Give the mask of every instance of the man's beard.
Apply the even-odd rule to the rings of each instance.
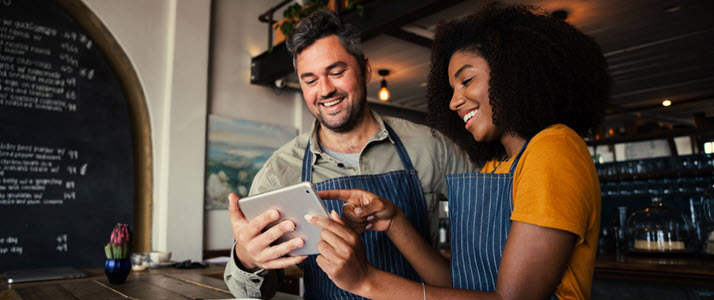
[[[359,124],[362,119],[364,115],[364,111],[366,104],[366,83],[362,83],[362,96],[360,100],[353,106],[349,107],[346,111],[347,117],[344,119],[332,124],[329,124],[325,122],[323,117],[322,117],[321,113],[316,117],[322,126],[331,131],[340,133],[347,132],[355,128]],[[344,95],[344,102],[349,95]]]

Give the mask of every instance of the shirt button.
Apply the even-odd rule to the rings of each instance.
[[[338,163],[337,166],[341,168],[344,168],[344,164],[342,163]]]

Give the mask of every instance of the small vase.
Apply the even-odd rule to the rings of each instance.
[[[105,274],[107,275],[108,281],[112,284],[120,284],[125,282],[131,269],[131,261],[127,258],[122,259],[107,259],[105,262]]]

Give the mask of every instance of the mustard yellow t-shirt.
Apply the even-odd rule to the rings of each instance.
[[[590,154],[584,141],[575,131],[563,124],[556,124],[550,126],[537,134],[531,139],[515,170],[513,188],[513,202],[514,208],[510,220],[571,232],[577,235],[577,241],[564,273],[555,292],[559,299],[590,299],[600,222],[601,200],[599,180]],[[480,172],[485,173],[493,171],[497,166],[496,173],[507,173],[514,159],[509,159],[497,167],[500,161],[489,161]]]

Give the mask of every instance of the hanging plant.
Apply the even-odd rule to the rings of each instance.
[[[304,6],[297,3],[295,3],[287,7],[283,13],[284,19],[274,25],[275,30],[280,30],[286,37],[290,35],[295,25],[304,18],[309,16],[318,11],[325,9],[328,5],[329,0],[306,0]],[[347,5],[345,10],[356,10],[356,12],[361,18],[364,14],[364,7],[362,4],[363,0],[347,0]],[[343,1],[341,0],[333,0],[336,1]]]
[[[347,5],[346,10],[350,10],[355,9],[358,16],[363,17],[364,15],[364,5],[361,4],[362,1],[360,0],[347,0]]]
[[[328,0],[306,0],[304,7],[298,3],[294,3],[286,8],[283,15],[284,19],[273,26],[277,30],[279,29],[286,37],[290,35],[294,27],[299,21],[317,11],[323,9],[327,6]]]

